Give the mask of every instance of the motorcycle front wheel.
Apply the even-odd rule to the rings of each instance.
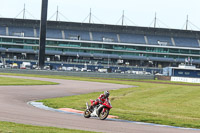
[[[100,120],[103,120],[107,118],[109,114],[109,110],[107,109],[106,108],[105,112],[103,112],[103,108],[99,115]]]
[[[89,110],[87,108],[84,112],[84,117],[86,118],[90,118],[91,117],[90,114]]]

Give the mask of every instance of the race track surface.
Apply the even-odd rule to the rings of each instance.
[[[57,85],[45,85],[37,86],[39,85],[31,86],[0,86],[0,121],[6,121],[27,124],[43,126],[48,126],[64,128],[85,130],[101,132],[116,133],[196,133],[200,131],[191,130],[187,130],[172,128],[155,126],[147,125],[143,125],[131,123],[106,120],[102,121],[95,118],[87,119],[82,116],[75,115],[49,111],[40,109],[27,104],[27,102],[41,99],[57,97],[76,95],[93,92],[113,89],[127,88],[132,86],[124,85],[92,82],[82,81],[64,80],[58,79],[36,78],[31,77],[11,76],[2,76],[5,77],[10,77],[32,79],[47,81],[56,82],[61,84]]]

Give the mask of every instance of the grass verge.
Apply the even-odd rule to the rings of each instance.
[[[96,79],[92,79],[92,81],[108,82],[122,84],[135,85],[139,87],[128,88],[116,90],[111,91],[110,97],[113,107],[110,112],[112,116],[113,115],[119,116],[119,119],[152,123],[175,126],[194,128],[200,128],[200,111],[199,113],[200,107],[200,86],[191,86],[168,84],[153,83],[149,83],[130,81],[108,80]],[[96,99],[101,93],[90,93],[92,94],[87,94],[75,96],[40,100],[46,105],[55,108],[72,108],[81,110],[85,110],[85,102],[89,102],[89,99]]]
[[[7,85],[55,85],[59,83],[45,81],[35,80],[26,79],[18,78],[3,77],[0,77],[0,86]]]
[[[73,133],[71,132],[76,133],[94,133],[96,132],[85,131],[79,130],[65,129],[61,128],[47,127],[33,126],[29,125],[19,124],[8,122],[0,122],[0,133]]]
[[[188,85],[200,86],[200,84],[196,83],[190,83],[180,82],[176,82],[160,80],[156,80],[142,79],[127,79],[111,78],[105,78],[95,77],[97,78],[93,77],[82,77],[68,76],[52,75],[46,75],[30,74],[26,74],[10,73],[0,73],[0,75],[4,75],[21,76],[33,77],[46,78],[57,79],[74,80],[88,81],[99,82],[103,82],[112,83],[112,79],[113,81],[114,79],[116,84],[116,81],[128,81],[141,82],[145,82],[149,83],[153,82],[154,83],[167,84],[171,84]],[[120,85],[120,82],[119,83]]]

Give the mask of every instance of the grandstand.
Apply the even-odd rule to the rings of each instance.
[[[192,63],[199,67],[200,65],[200,31],[182,30],[174,29],[156,28],[129,26],[110,25],[100,24],[81,23],[71,22],[47,21],[47,28],[46,55],[45,60],[63,63],[86,63],[97,64],[122,65],[150,67],[157,67],[162,68],[168,66],[177,66],[181,63],[184,63],[186,58],[192,59]],[[0,56],[5,59],[14,60],[23,59],[37,62],[39,45],[39,32],[40,21],[38,20],[19,19],[7,18],[0,18]]]

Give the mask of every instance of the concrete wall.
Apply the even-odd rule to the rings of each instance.
[[[141,75],[129,74],[113,73],[105,73],[89,72],[80,72],[64,71],[54,71],[38,70],[31,70],[15,69],[0,69],[0,73],[11,73],[28,74],[45,75],[56,75],[69,76],[86,77],[93,77],[110,78],[114,78],[131,79],[152,79],[152,80],[154,79],[154,75]]]

